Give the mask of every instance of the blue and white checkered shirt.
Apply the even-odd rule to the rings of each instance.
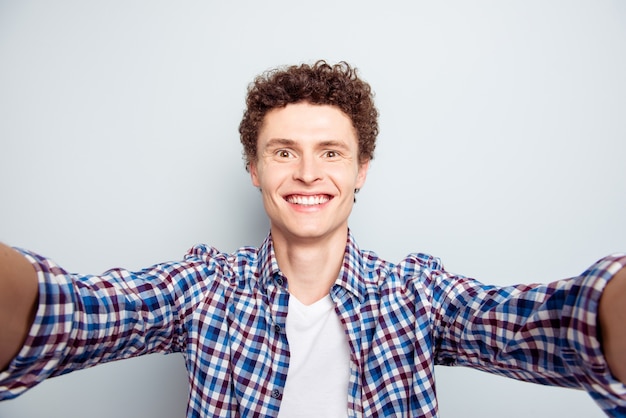
[[[374,253],[360,250],[349,234],[342,269],[330,293],[351,349],[350,375],[347,411],[350,417],[369,416],[437,417],[437,403],[434,384],[435,364],[468,366],[518,379],[545,384],[580,388],[588,391],[609,416],[626,416],[626,388],[612,377],[605,362],[597,335],[597,305],[605,284],[626,262],[626,256],[612,256],[601,260],[580,276],[544,285],[486,286],[472,279],[447,273],[437,259],[423,254],[411,254],[396,265],[383,260]],[[136,273],[114,268],[100,276],[81,276],[68,273],[49,260],[24,251],[39,273],[40,305],[27,342],[6,371],[0,373],[0,399],[12,398],[46,378],[104,362],[150,353],[180,352],[184,355],[191,383],[187,417],[277,416],[289,367],[289,350],[285,329],[289,295],[287,278],[280,272],[276,260],[270,236],[259,248],[243,248],[229,255],[203,245],[192,248],[183,261],[160,264]]]

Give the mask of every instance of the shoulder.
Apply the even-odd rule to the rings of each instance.
[[[185,262],[190,263],[200,263],[213,275],[220,278],[220,282],[226,285],[238,287],[246,287],[256,278],[258,278],[259,264],[259,248],[247,246],[242,247],[231,253],[223,252],[214,247],[204,244],[198,244],[191,248],[185,256]]]
[[[393,293],[398,292],[425,295],[431,293],[428,289],[433,287],[443,277],[448,276],[440,259],[431,255],[423,253],[410,253],[396,264],[381,258],[373,251],[361,251],[363,273],[362,277],[369,292],[384,293]]]
[[[361,254],[363,261],[363,270],[364,274],[369,280],[378,281],[386,281],[390,278],[406,281],[416,280],[416,278],[429,277],[433,274],[437,274],[445,272],[443,265],[440,259],[431,255],[423,253],[410,253],[396,264],[379,257],[375,252],[369,251],[362,251]]]

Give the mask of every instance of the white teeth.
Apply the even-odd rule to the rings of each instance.
[[[291,195],[286,199],[289,203],[301,205],[317,205],[322,204],[329,201],[329,196],[325,195],[305,196],[299,195]]]

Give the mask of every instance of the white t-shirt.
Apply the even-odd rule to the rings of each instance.
[[[294,297],[290,295],[286,327],[290,353],[290,361],[286,383],[279,413],[279,418],[306,417],[347,417],[348,387],[350,371],[350,349],[341,323],[335,312],[332,299],[328,296],[308,306],[303,304]]]

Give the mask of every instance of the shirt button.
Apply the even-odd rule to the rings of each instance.
[[[272,398],[276,399],[280,398],[281,394],[279,390],[275,389],[271,392],[271,394]]]
[[[276,282],[279,286],[283,286],[284,282],[284,281],[281,277],[277,277]]]
[[[274,328],[277,333],[280,333],[282,329],[280,325],[276,324],[275,323]]]

